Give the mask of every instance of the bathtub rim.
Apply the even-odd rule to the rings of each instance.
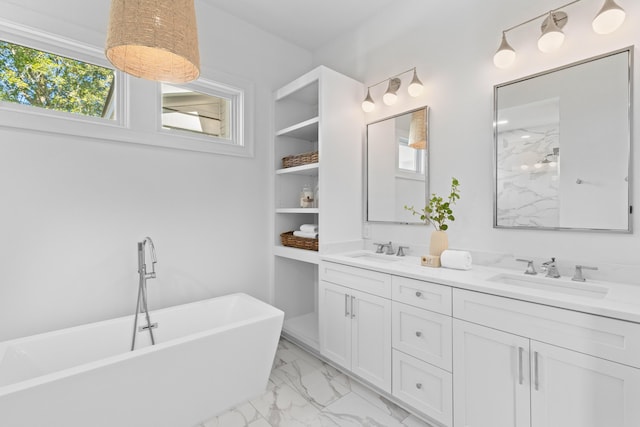
[[[279,317],[284,318],[284,312],[273,306],[248,294],[239,292],[176,305],[170,306],[151,311],[150,314],[161,312],[168,312],[192,306],[203,305],[212,300],[239,298],[262,304],[268,312],[214,328],[190,334],[154,345],[118,354],[38,376],[14,383],[0,386],[0,398],[18,392],[24,391],[42,384],[54,381],[112,364],[123,362],[129,359],[158,351],[203,338],[232,329]],[[99,323],[117,321],[128,318],[133,319],[133,314],[79,325],[0,342],[0,345],[18,345],[22,342],[34,340],[46,335],[67,333],[88,328]]]

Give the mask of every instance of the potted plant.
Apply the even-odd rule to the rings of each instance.
[[[448,246],[448,238],[446,232],[448,228],[447,221],[455,221],[452,208],[456,201],[460,198],[459,191],[459,182],[454,176],[452,178],[450,194],[446,199],[434,193],[425,207],[418,212],[413,206],[409,207],[405,205],[404,208],[409,211],[414,215],[418,215],[422,221],[427,221],[433,225],[435,229],[431,236],[430,247],[430,255],[439,256]]]

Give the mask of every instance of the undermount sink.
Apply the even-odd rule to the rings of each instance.
[[[600,299],[605,297],[610,289],[603,286],[581,282],[574,282],[563,279],[559,279],[542,277],[507,274],[499,274],[488,279],[488,281],[540,290],[570,295],[581,296]]]
[[[392,255],[376,254],[374,253],[363,252],[359,253],[348,255],[350,258],[354,258],[366,261],[371,261],[381,263],[391,263],[396,262],[400,260],[399,258]]]

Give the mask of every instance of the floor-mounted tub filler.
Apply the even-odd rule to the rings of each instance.
[[[0,343],[0,427],[190,427],[236,404],[261,394],[266,388],[284,317],[283,312],[246,294],[233,294],[225,296],[153,311],[153,321],[159,325],[154,330],[156,345],[151,347],[149,331],[139,331],[135,351],[130,351],[130,336],[133,316],[129,316],[13,340]]]

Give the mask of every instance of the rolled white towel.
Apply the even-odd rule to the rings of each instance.
[[[298,237],[314,239],[318,237],[318,233],[311,233],[300,231],[295,231],[294,230],[293,235]]]
[[[442,267],[451,268],[451,269],[468,270],[472,268],[472,259],[471,255],[468,251],[452,250],[444,250],[440,256],[440,260]]]
[[[316,224],[304,224],[300,226],[300,231],[308,233],[318,233],[318,225]]]

